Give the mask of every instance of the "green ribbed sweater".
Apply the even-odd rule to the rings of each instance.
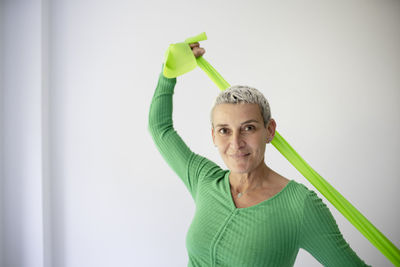
[[[186,243],[189,259],[188,266],[203,267],[224,266],[228,267],[245,266],[261,267],[266,266],[282,267],[293,266],[299,249],[303,248],[325,266],[367,266],[350,247],[341,234],[335,220],[327,207],[315,193],[296,181],[292,180],[277,194],[271,198],[251,207],[243,208],[236,208],[231,195],[229,179],[229,170],[224,170],[213,162],[191,151],[173,128],[172,114],[173,106],[172,99],[177,78],[169,79],[160,74],[158,84],[151,103],[148,128],[158,149],[171,168],[175,171],[191,194],[196,206],[195,214],[186,237]]]

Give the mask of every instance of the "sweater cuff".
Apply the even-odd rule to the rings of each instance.
[[[175,85],[177,81],[177,79],[175,78],[168,78],[163,75],[163,72],[161,72],[159,76],[158,85],[157,84],[157,89],[161,90],[162,92],[166,92],[173,93]]]
[[[162,73],[161,71],[159,79],[161,80],[161,79],[166,82],[176,84],[177,79],[176,77],[174,78],[168,78],[163,75],[163,71]]]

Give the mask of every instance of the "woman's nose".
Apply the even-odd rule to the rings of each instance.
[[[230,143],[232,148],[237,149],[241,148],[242,146],[243,148],[244,142],[243,138],[239,132],[234,132],[231,136],[231,141]]]

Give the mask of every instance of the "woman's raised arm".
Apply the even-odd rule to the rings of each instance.
[[[173,95],[176,82],[176,78],[166,78],[161,72],[158,82],[150,107],[148,124],[148,128],[159,151],[172,169],[176,172],[190,192],[193,198],[195,198],[198,180],[209,172],[220,167],[205,158],[193,153],[177,133],[173,126],[172,114],[173,108]],[[205,50],[199,47],[198,42],[190,45],[196,57],[204,54]]]

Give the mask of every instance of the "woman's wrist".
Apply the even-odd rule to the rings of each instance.
[[[164,68],[164,62],[162,65],[162,69],[160,75],[160,77],[164,78],[163,79],[171,82],[175,82],[176,84],[176,79],[177,81],[176,77],[174,78],[166,78],[168,77],[164,76],[163,72]]]

